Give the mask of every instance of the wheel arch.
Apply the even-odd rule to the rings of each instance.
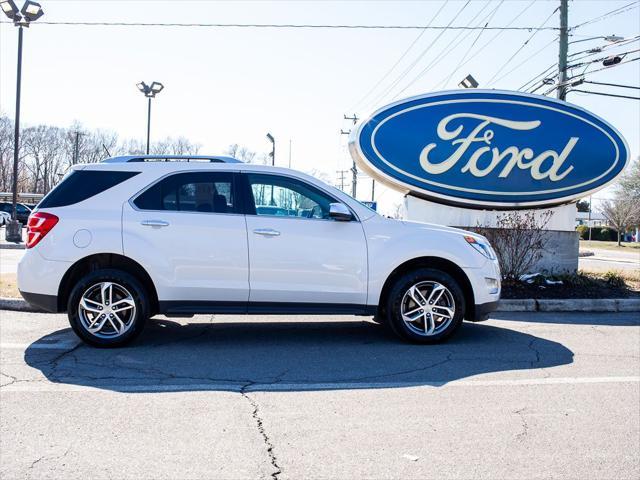
[[[66,311],[68,299],[74,284],[83,276],[93,271],[104,268],[110,268],[122,270],[136,277],[141,283],[150,296],[149,302],[151,307],[152,315],[158,312],[158,295],[154,284],[149,274],[140,264],[128,257],[119,254],[111,253],[101,253],[87,256],[75,262],[67,271],[64,275],[61,281],[58,289],[57,306],[59,312]]]
[[[378,310],[383,310],[389,293],[395,281],[403,275],[420,268],[434,268],[445,272],[451,275],[459,283],[464,295],[466,303],[465,318],[474,318],[475,304],[475,298],[472,286],[470,281],[464,270],[452,261],[440,257],[430,256],[424,256],[411,259],[397,266],[389,275],[385,281],[381,291]],[[379,312],[381,315],[385,312]]]

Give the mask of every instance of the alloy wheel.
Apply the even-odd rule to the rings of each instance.
[[[83,294],[78,305],[78,315],[83,327],[94,336],[101,338],[115,338],[121,336],[131,328],[136,317],[136,304],[130,292],[124,286],[111,282],[101,282],[90,286]]]
[[[442,284],[434,281],[422,281],[410,287],[405,293],[401,302],[401,316],[406,326],[413,332],[421,336],[434,336],[445,330],[453,321],[455,314],[455,300],[450,290]]]

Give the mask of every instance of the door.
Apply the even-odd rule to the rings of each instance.
[[[159,181],[123,207],[123,246],[125,255],[139,262],[149,273],[155,283],[160,301],[172,301],[184,306],[194,305],[245,306],[249,295],[246,222],[238,206],[234,172],[189,172],[173,174]]]
[[[247,219],[250,272],[250,306],[264,303],[365,305],[367,292],[367,259],[366,242],[362,226],[356,218],[351,221],[337,221],[329,218],[329,204],[339,201],[327,193],[297,178],[279,175],[243,173],[248,200]]]

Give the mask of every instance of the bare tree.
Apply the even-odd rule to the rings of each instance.
[[[13,123],[7,115],[0,115],[0,191],[9,191],[11,188],[13,161],[14,130]]]
[[[620,193],[625,196],[623,197],[636,199],[636,201],[640,201],[640,157],[638,157],[634,163],[628,167],[627,172],[620,178]]]
[[[394,204],[391,210],[391,218],[395,219],[400,220],[404,218],[403,211],[404,213],[404,207],[402,203],[394,203]]]
[[[230,156],[245,163],[254,163],[257,154],[246,147],[238,144],[231,144],[227,149],[226,153]]]
[[[42,125],[26,128],[23,133],[23,141],[22,150],[26,157],[24,164],[29,175],[30,183],[29,190],[33,192],[47,193],[55,183],[55,179],[64,156],[64,132],[61,128]]]
[[[616,199],[603,201],[600,206],[601,212],[609,224],[617,230],[617,245],[621,246],[621,235],[630,227],[640,223],[640,203],[637,198],[633,198],[618,196]]]
[[[502,278],[507,282],[514,282],[519,280],[523,274],[530,273],[531,268],[541,259],[546,247],[548,239],[544,229],[553,215],[552,210],[545,210],[537,217],[535,211],[515,211],[499,214],[497,218],[496,228],[485,226],[478,226],[474,230],[486,237],[494,248],[501,268]]]

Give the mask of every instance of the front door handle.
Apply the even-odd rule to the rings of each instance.
[[[141,220],[141,225],[145,226],[158,227],[162,227],[169,226],[169,222],[161,220],[143,220],[142,222]]]
[[[280,232],[273,229],[267,228],[263,228],[259,229],[255,229],[253,230],[254,234],[256,234],[266,236],[279,236]]]

